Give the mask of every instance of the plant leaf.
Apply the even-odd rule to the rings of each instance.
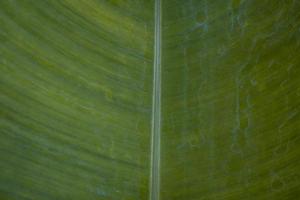
[[[300,67],[299,2],[291,0],[263,0],[259,1],[237,0],[226,1],[166,0],[112,0],[108,1],[86,0],[39,1],[35,0],[2,0],[0,6],[0,199],[45,199],[166,200],[226,199],[297,199],[299,192],[300,151],[299,146]]]

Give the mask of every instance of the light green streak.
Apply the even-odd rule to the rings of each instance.
[[[153,74],[154,72],[153,81],[153,92],[152,115],[152,120],[151,141],[151,166],[150,171],[151,169],[150,176],[150,200],[159,200],[160,176],[160,144],[161,122],[161,0],[155,0],[155,34],[154,41],[154,67]]]

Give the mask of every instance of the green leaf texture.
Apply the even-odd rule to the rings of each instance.
[[[0,200],[206,200],[267,200],[271,199],[286,200],[298,200],[300,195],[300,2],[295,0],[0,0]]]

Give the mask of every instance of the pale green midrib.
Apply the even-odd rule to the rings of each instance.
[[[152,114],[151,137],[151,152],[150,181],[149,188],[150,186],[149,194],[150,192],[149,200],[159,200],[160,176],[160,144],[161,122],[161,0],[155,0],[155,19],[154,42],[154,49],[153,82],[153,91]]]

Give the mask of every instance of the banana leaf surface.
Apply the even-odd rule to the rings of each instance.
[[[1,0],[0,5],[0,200],[147,200],[184,200],[299,199],[300,193],[300,2],[296,0],[55,0]],[[153,146],[153,126],[158,116],[160,125],[156,133],[159,140]],[[159,81],[155,78],[155,69],[160,64]],[[159,158],[153,160],[153,151],[159,152]],[[153,183],[157,185],[157,195],[153,195]],[[162,101],[158,104],[154,104],[157,94]],[[152,174],[154,167],[157,173]]]

